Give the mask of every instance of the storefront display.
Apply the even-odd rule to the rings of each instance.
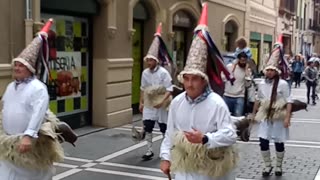
[[[53,18],[55,22],[51,29],[48,39],[49,41],[49,53],[50,61],[49,65],[51,76],[51,78],[47,84],[50,97],[50,109],[59,116],[69,115],[88,111],[88,100],[89,96],[88,91],[89,91],[88,74],[88,60],[89,56],[88,47],[88,28],[89,24],[87,19],[69,16],[45,14],[41,14],[43,19]]]

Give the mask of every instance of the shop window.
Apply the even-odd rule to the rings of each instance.
[[[89,36],[88,31],[89,27],[88,19],[69,16],[46,14],[41,14],[42,18],[45,20],[49,18],[54,18],[55,22],[50,30],[48,39],[49,43],[49,66],[52,79],[47,84],[50,97],[50,109],[59,116],[63,116],[75,114],[88,111],[89,93],[89,82],[88,75],[89,71],[88,64],[89,53],[88,48],[88,40]]]

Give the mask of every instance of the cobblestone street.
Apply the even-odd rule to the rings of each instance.
[[[149,161],[142,161],[141,156],[145,153],[146,147],[146,143],[142,142],[138,144],[133,143],[131,139],[131,125],[126,125],[121,127],[112,129],[99,129],[88,127],[76,130],[81,135],[76,148],[64,143],[64,146],[67,157],[64,163],[56,164],[57,171],[54,180],[85,180],[89,179],[100,180],[110,179],[133,180],[143,179],[158,180],[167,179],[159,169],[159,164],[160,160],[157,156],[159,153],[159,148],[162,137],[158,129],[156,131],[157,136],[153,138],[155,142],[154,148],[155,152],[155,157]],[[267,179],[296,180],[319,180],[317,176],[320,165],[320,138],[318,134],[320,126],[320,114],[318,113],[319,105],[308,107],[308,112],[304,111],[297,112],[293,117],[290,132],[291,139],[286,143],[286,156],[284,162],[284,173],[282,178],[272,176]],[[260,154],[256,132],[256,128],[254,128],[250,142],[237,142],[240,153],[240,162],[235,172],[238,180],[244,180],[261,179],[262,160]],[[297,89],[292,89],[294,98],[302,100],[305,100],[305,89],[301,87]],[[134,120],[137,125],[141,124],[137,115]],[[274,159],[274,148],[271,148]]]

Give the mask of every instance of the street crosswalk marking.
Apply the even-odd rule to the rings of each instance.
[[[135,173],[123,172],[121,171],[107,170],[95,168],[89,168],[84,171],[91,171],[96,172],[109,174],[118,175],[124,176],[137,178],[141,179],[158,180],[167,180],[168,178],[154,176],[148,175],[139,174]]]
[[[113,170],[109,170],[97,168],[93,168],[93,166],[97,165],[97,163],[87,163],[91,165],[90,166],[88,165],[86,169],[72,169],[58,175],[53,178],[53,180],[58,180],[62,179],[79,172],[82,171],[88,171],[101,173],[117,175],[131,177],[146,179],[155,180],[168,180],[166,179],[168,178],[151,175],[147,175],[135,173]],[[116,167],[130,169],[141,170],[151,172],[155,172],[162,173],[160,169],[138,166],[128,165],[124,164],[105,162],[103,162],[99,164],[102,165]],[[71,165],[60,163],[55,163],[55,166],[62,167],[68,167],[73,168],[78,166]],[[253,180],[251,179],[237,178],[234,180]],[[86,165],[81,166],[85,168]]]
[[[81,169],[71,169],[67,171],[66,171],[54,176],[53,179],[54,180],[60,180],[67,177],[82,171]]]
[[[89,163],[93,161],[91,160],[85,159],[73,157],[65,157],[66,160],[68,160],[82,162]]]
[[[77,165],[74,165],[62,163],[54,163],[54,166],[58,166],[61,167],[74,169],[78,167]]]
[[[142,170],[147,171],[158,172],[162,173],[163,172],[159,169],[155,168],[144,167],[140,166],[136,166],[123,164],[113,163],[108,162],[104,162],[100,164],[103,165],[117,167],[131,169]]]
[[[100,162],[104,162],[114,158],[122,155],[134,150],[142,147],[148,144],[146,143],[148,142],[144,141],[142,142],[129,147],[116,152],[111,154],[98,159],[96,161]],[[162,136],[157,136],[152,139],[153,143],[154,142],[162,139]]]

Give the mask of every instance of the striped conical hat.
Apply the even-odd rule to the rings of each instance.
[[[39,36],[43,36],[48,37],[48,33],[53,22],[53,19],[49,19],[49,20],[44,26],[41,30],[33,40],[17,57],[12,60],[12,63],[17,62],[19,62],[23,64],[34,74],[36,73],[36,65],[39,53],[40,50],[43,42],[42,38]]]

